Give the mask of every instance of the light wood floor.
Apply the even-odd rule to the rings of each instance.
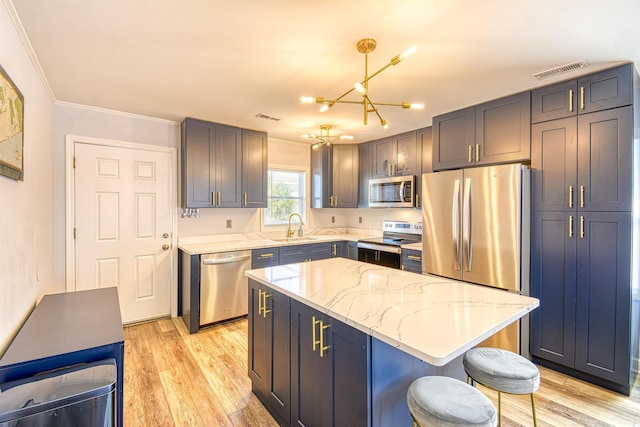
[[[124,422],[126,427],[137,426],[157,427],[162,426],[278,426],[251,392],[247,371],[247,319],[222,324],[189,336],[181,319],[176,318],[125,327],[125,361]],[[638,381],[630,398],[541,367],[541,386],[535,395],[539,426],[640,426],[640,385]],[[514,396],[504,394],[502,400],[503,426],[532,426],[529,396]],[[497,404],[496,392],[479,387]]]

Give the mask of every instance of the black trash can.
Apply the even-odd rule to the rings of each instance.
[[[102,361],[70,367],[11,382],[0,384],[0,427],[36,427],[81,426],[110,427],[115,425],[116,364],[114,359],[107,359]]]

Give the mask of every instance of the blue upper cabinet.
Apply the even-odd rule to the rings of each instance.
[[[539,123],[532,126],[532,210],[628,211],[632,210],[632,151],[633,133],[632,106]]]
[[[311,200],[310,204],[311,208],[354,208],[358,207],[359,152],[357,144],[342,145],[334,144],[315,148],[311,147]]]
[[[252,131],[230,126],[187,118],[181,123],[182,177],[182,206],[190,208],[215,208],[225,207],[232,208],[247,207],[251,208],[266,207],[267,203],[267,133]]]
[[[496,164],[530,160],[531,93],[527,91],[434,117],[433,122],[433,134],[432,161],[434,170],[453,169],[470,166]]]
[[[532,123],[535,123],[604,110],[633,104],[633,64],[625,64],[625,65],[589,75],[576,79],[566,81],[536,89],[532,91]]]

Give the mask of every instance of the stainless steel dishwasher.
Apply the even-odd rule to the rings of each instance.
[[[230,252],[201,255],[200,282],[200,326],[246,315],[248,311],[248,280],[244,272],[251,268],[251,251]]]

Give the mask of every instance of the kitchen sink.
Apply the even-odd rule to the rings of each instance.
[[[278,242],[299,242],[310,241],[314,241],[318,240],[318,237],[312,236],[295,236],[293,237],[272,238],[268,240],[270,240]]]

